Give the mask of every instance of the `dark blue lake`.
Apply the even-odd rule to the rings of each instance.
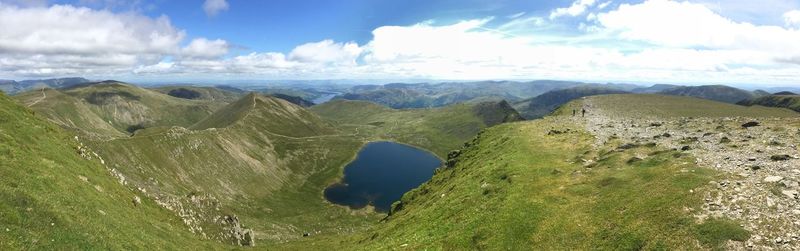
[[[391,142],[375,142],[366,144],[359,152],[355,160],[349,163],[344,170],[344,178],[338,183],[332,185],[325,189],[324,194],[326,199],[333,203],[348,206],[354,209],[359,209],[371,204],[380,212],[389,212],[392,203],[399,200],[405,192],[417,187],[431,178],[436,168],[440,166],[441,162],[437,157],[426,151],[405,145]]]

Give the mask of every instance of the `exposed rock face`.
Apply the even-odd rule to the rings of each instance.
[[[240,246],[255,246],[254,238],[254,234],[252,229],[243,228],[237,216],[233,215],[234,216],[225,216],[224,221],[226,225],[225,229],[229,239],[232,240],[233,244]]]

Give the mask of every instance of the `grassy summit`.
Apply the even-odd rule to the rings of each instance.
[[[558,109],[554,114],[559,115],[571,114],[572,110],[586,108],[591,115],[593,107],[601,108],[613,115],[624,117],[641,117],[664,118],[691,117],[797,117],[797,113],[787,109],[780,109],[757,106],[749,107],[690,97],[656,95],[652,94],[618,94],[589,97],[571,102]]]

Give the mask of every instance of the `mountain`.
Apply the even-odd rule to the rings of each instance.
[[[659,94],[668,95],[687,96],[729,103],[735,103],[747,99],[757,97],[754,93],[744,90],[722,85],[707,85],[703,86],[688,86],[673,88],[657,92]]]
[[[333,98],[336,99],[370,101],[391,107],[396,109],[409,108],[420,108],[432,106],[432,98],[426,96],[419,92],[412,90],[401,88],[388,88],[386,89],[382,89],[358,93],[347,93]]]
[[[18,92],[21,92],[36,89],[48,88],[59,89],[64,88],[68,88],[89,83],[91,83],[91,81],[87,79],[79,77],[73,77],[71,78],[62,78],[46,79],[28,80],[18,81],[19,89],[18,87]]]
[[[777,92],[771,95],[797,95],[797,94],[792,92],[786,91],[780,91],[782,92]]]
[[[785,108],[800,112],[800,96],[790,92],[780,92],[775,94],[744,100],[736,103],[740,105],[751,106],[759,106],[772,107]]]
[[[351,87],[347,93],[337,96],[336,99],[359,100],[374,102],[398,109],[407,108],[439,107],[459,103],[469,102],[474,103],[486,101],[497,101],[506,100],[510,102],[514,102],[533,97],[549,91],[582,85],[586,85],[585,83],[565,81],[540,80],[527,82],[505,81],[454,82],[437,83],[435,84],[425,83],[408,84],[404,83],[395,83],[383,85],[363,85]],[[607,84],[603,86],[613,85],[622,88],[633,88],[633,85],[619,84]]]
[[[0,176],[0,244],[0,249],[13,250],[101,249],[105,250],[148,249],[155,247],[170,249],[214,249],[221,248],[219,244],[207,241],[189,231],[179,217],[158,205],[154,200],[142,193],[125,186],[125,178],[114,171],[101,159],[69,133],[63,131],[57,126],[34,115],[32,111],[16,103],[4,94],[0,94]]]
[[[475,135],[482,129],[507,122],[521,121],[519,114],[506,102],[489,102],[470,104],[459,104],[436,108],[422,109],[394,109],[370,102],[362,101],[335,100],[326,103],[311,107],[311,111],[334,124],[346,132],[364,136],[367,141],[387,140],[405,143],[429,150],[441,157],[446,156],[447,152],[456,148]]]
[[[270,94],[271,96],[288,101],[294,104],[304,107],[309,107],[315,105],[313,102],[307,100],[300,97],[283,94],[277,93],[273,94]]]
[[[0,79],[0,91],[1,91],[7,94],[14,94],[20,91],[21,88],[17,82],[13,80],[4,80]]]
[[[640,93],[649,94],[656,93],[664,91],[681,87],[685,86],[666,84],[656,84],[649,87],[636,88],[632,90],[631,91],[631,92],[636,93]]]
[[[142,128],[162,126],[177,126],[188,127],[203,119],[227,103],[217,100],[193,100],[175,97],[126,83],[113,81],[105,81],[82,86],[63,89],[62,92],[78,99],[98,116],[115,128],[123,132],[132,132]]]
[[[608,94],[616,94],[627,93],[627,92],[602,86],[581,86],[551,91],[530,99],[515,103],[514,106],[521,114],[524,118],[529,119],[539,118],[551,113],[560,106],[575,99],[588,96]]]
[[[183,86],[165,86],[161,87],[152,89],[167,95],[179,98],[190,99],[197,99],[222,102],[227,103],[233,102],[239,99],[245,94],[243,91],[239,91],[214,87]]]

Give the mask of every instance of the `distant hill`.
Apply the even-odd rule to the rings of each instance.
[[[227,103],[234,102],[244,96],[244,92],[237,91],[234,89],[211,87],[185,86],[165,86],[152,89],[154,90],[167,95],[180,98],[189,99],[197,99],[213,101],[219,101]]]
[[[304,109],[290,102],[276,97],[264,96],[255,93],[251,93],[237,101],[222,108],[189,128],[195,130],[202,130],[210,128],[224,128],[232,126],[236,124],[255,125],[268,128],[270,132],[293,137],[303,137],[316,136],[334,133],[334,130],[322,121],[315,115]]]
[[[797,113],[791,110],[756,106],[748,107],[727,103],[691,97],[648,94],[613,94],[588,97],[584,99],[577,99],[560,107],[553,115],[565,115],[570,114],[572,109],[579,109],[587,106],[590,115],[594,106],[598,107],[615,115],[629,117],[665,119],[679,117],[796,117]]]
[[[0,80],[0,90],[8,94],[13,95],[22,92],[35,89],[50,88],[56,89],[73,87],[74,86],[92,82],[84,78],[75,77],[77,78],[58,78],[50,79],[28,80],[19,81],[7,80]]]
[[[300,97],[283,94],[279,93],[274,93],[276,94],[270,94],[270,97],[271,96],[288,101],[291,103],[304,107],[309,107],[315,105],[313,102],[307,100]]]
[[[792,92],[786,91],[780,91],[782,92],[777,92],[771,95],[797,95],[797,94]]]
[[[424,109],[394,109],[374,103],[364,101],[335,100],[311,107],[312,111],[335,125],[339,125],[344,130],[355,133],[369,135],[369,140],[392,140],[420,147],[431,151],[444,158],[448,151],[455,149],[484,128],[507,122],[522,120],[518,113],[506,102],[488,102],[464,104],[457,104],[444,107]]]
[[[226,102],[206,100],[193,100],[174,97],[151,90],[121,82],[111,81],[105,81],[94,83],[86,83],[59,90],[31,91],[15,96],[15,98],[37,110],[50,115],[50,120],[56,120],[58,124],[84,131],[94,135],[117,136],[108,131],[104,123],[123,133],[132,133],[139,129],[158,126],[181,126],[188,127],[203,119],[219,108],[227,104]]]
[[[506,100],[510,102],[514,102],[533,97],[552,90],[567,88],[587,84],[579,82],[543,80],[525,82],[509,81],[448,82],[442,83],[418,83],[414,84],[400,83],[381,85],[361,85],[352,87],[347,93],[338,96],[334,99],[360,100],[369,101],[385,105],[396,109],[411,108],[440,107],[458,103],[470,102],[474,103],[486,101],[495,101]],[[605,84],[623,88],[633,88],[633,85],[619,84]]]
[[[785,108],[800,112],[800,96],[790,92],[780,92],[776,94],[749,99],[738,102],[739,105],[751,106],[758,105],[756,106],[774,107]]]
[[[656,93],[680,87],[684,87],[679,85],[663,84],[656,84],[649,87],[644,87],[632,89],[631,92],[636,93],[643,93],[647,94]]]
[[[730,103],[735,103],[747,99],[755,98],[757,95],[751,92],[744,90],[732,87],[721,85],[706,85],[704,86],[689,86],[679,87],[657,92],[659,94],[666,95],[687,96],[723,102]]]
[[[572,100],[583,97],[596,95],[611,94],[615,94],[628,93],[621,90],[597,86],[581,86],[564,89],[551,91],[530,99],[515,103],[514,106],[525,119],[533,119],[542,117],[552,112],[560,106]]]

